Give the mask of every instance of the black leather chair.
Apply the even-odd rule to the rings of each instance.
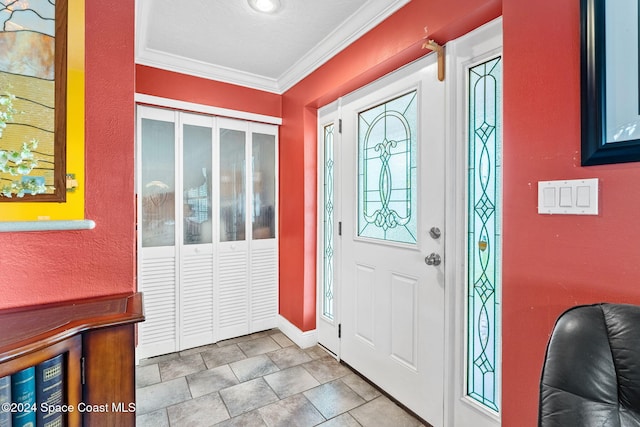
[[[594,305],[573,307],[561,315],[557,321],[548,344],[540,385],[539,427],[617,426],[621,427],[640,426],[640,307],[631,305],[602,303]]]

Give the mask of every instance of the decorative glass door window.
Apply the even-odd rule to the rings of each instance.
[[[324,210],[323,221],[323,268],[322,315],[333,321],[334,315],[334,306],[333,302],[334,298],[334,243],[333,241],[334,225],[334,126],[335,125],[331,124],[324,127],[324,156],[323,189]]]
[[[415,245],[417,241],[417,223],[416,219],[417,193],[416,143],[417,139],[417,90],[388,101],[358,114],[358,236]]]
[[[501,148],[502,62],[500,56],[469,69],[468,101],[469,105],[468,135],[469,141],[468,188],[468,288],[467,319],[468,323],[467,368],[467,395],[494,411],[499,411],[500,395],[500,371],[501,359],[500,345],[501,327],[500,323],[501,239]]]

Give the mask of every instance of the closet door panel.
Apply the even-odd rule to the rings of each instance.
[[[213,199],[213,147],[214,121],[212,117],[182,113],[180,117],[181,131],[181,195],[182,205],[179,209],[181,216],[180,275],[180,350],[204,345],[214,342],[214,294]]]
[[[278,196],[277,189],[277,127],[261,124],[252,123],[250,127],[251,135],[250,159],[251,169],[251,183],[250,218],[252,226],[249,256],[251,265],[249,286],[250,292],[250,324],[251,332],[259,331],[272,328],[277,326],[278,302],[278,276],[277,205]]]
[[[248,170],[247,165],[248,143],[248,123],[242,121],[226,119],[218,119],[219,155],[219,236],[217,269],[218,273],[216,303],[218,333],[216,335],[219,340],[235,337],[249,333],[249,300],[248,277],[249,265],[247,233],[249,224],[247,220],[248,191]]]
[[[176,114],[171,111],[138,107],[138,177],[139,247],[138,253],[139,289],[144,295],[146,321],[139,325],[139,357],[147,357],[176,351],[178,347],[178,277],[176,240],[176,180],[176,139],[177,135]]]

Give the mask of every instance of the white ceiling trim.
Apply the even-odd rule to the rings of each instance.
[[[277,80],[239,70],[212,64],[163,52],[148,48],[144,48],[140,55],[136,56],[136,63],[189,75],[248,87],[274,93],[281,94]]]
[[[411,0],[396,0],[392,2],[388,0],[371,0],[313,48],[293,66],[277,79],[273,79],[243,71],[211,64],[148,48],[148,37],[147,18],[149,14],[150,1],[137,1],[139,7],[136,8],[136,51],[135,60],[137,64],[144,65],[199,77],[252,88],[278,94],[282,94],[385,19]]]
[[[278,84],[282,94],[293,86],[376,26],[409,2],[411,0],[396,0],[391,3],[387,0],[371,0],[357,11],[339,27],[321,41],[315,48],[311,50],[278,79]]]

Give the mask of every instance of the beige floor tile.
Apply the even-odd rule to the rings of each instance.
[[[232,417],[245,413],[277,401],[278,397],[268,385],[263,378],[258,378],[231,387],[220,391],[220,394],[229,412]]]
[[[223,365],[221,366],[189,375],[186,377],[191,394],[194,398],[218,391],[221,389],[230,387],[239,383],[237,378],[229,366],[230,365]]]
[[[298,394],[259,409],[259,412],[266,423],[270,427],[289,427],[293,426],[300,427],[309,427],[314,426],[326,420],[311,403],[302,394]]]
[[[229,419],[230,417],[223,402],[218,393],[212,393],[178,404],[168,407],[167,412],[171,426],[190,427],[208,427],[225,420]]]
[[[158,364],[162,381],[166,381],[184,376],[207,369],[200,354],[194,354],[163,362]]]
[[[136,414],[143,415],[174,404],[186,401],[192,398],[185,378],[182,377],[141,388],[136,390]]]
[[[297,366],[284,370],[265,376],[264,379],[280,398],[282,399],[290,396],[310,389],[320,385],[320,383],[303,368],[300,366]]]
[[[326,419],[330,419],[359,406],[366,402],[344,383],[340,379],[314,388],[303,393],[306,398],[317,408]]]
[[[231,363],[230,366],[233,371],[240,382],[244,382],[256,378],[260,377],[279,371],[279,369],[267,355],[262,354],[257,356]]]
[[[202,357],[206,365],[209,369],[234,362],[240,360],[245,359],[246,356],[235,343],[231,345],[211,350],[202,353]]]
[[[385,396],[381,396],[351,411],[350,414],[364,427],[413,427],[424,426],[417,419],[409,414]]]
[[[277,350],[281,348],[270,336],[265,336],[267,337],[257,338],[250,341],[242,342],[237,344],[240,349],[245,353],[247,357],[252,357],[261,354],[263,354]]]

